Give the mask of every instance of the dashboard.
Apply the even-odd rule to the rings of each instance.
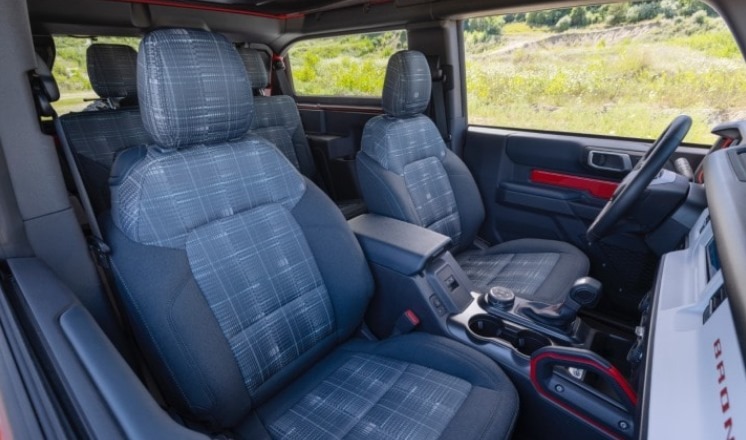
[[[746,209],[746,179],[741,180],[738,171],[741,153],[746,153],[745,147],[718,151],[707,156],[704,168],[708,206],[702,213],[689,233],[686,248],[666,254],[662,260],[654,292],[649,325],[639,329],[638,335],[647,342],[642,415],[642,438],[689,438],[693,439],[720,438],[727,439],[746,438],[746,365],[744,361],[744,328],[746,313]]]

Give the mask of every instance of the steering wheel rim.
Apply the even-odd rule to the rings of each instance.
[[[586,236],[588,241],[592,243],[606,236],[609,231],[629,210],[642,193],[663,168],[665,164],[685,137],[691,127],[692,121],[690,117],[685,115],[680,115],[672,121],[642,158],[638,162],[634,168],[622,180],[607,203],[587,230]]]

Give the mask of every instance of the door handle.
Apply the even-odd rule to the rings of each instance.
[[[630,155],[625,153],[619,153],[606,151],[590,150],[587,156],[587,165],[594,169],[618,172],[629,172],[632,168],[632,161]]]

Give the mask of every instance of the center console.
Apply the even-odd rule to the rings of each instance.
[[[376,337],[384,338],[418,326],[422,330],[451,338],[472,346],[495,360],[512,379],[522,396],[522,411],[533,412],[531,418],[539,417],[548,423],[571,424],[574,431],[592,438],[600,433],[614,437],[632,437],[635,432],[636,393],[625,378],[629,372],[623,372],[606,359],[624,359],[633,341],[612,331],[595,327],[576,316],[581,306],[591,306],[599,299],[601,284],[589,277],[578,279],[563,304],[548,305],[519,298],[502,286],[493,286],[489,292],[478,292],[449,251],[450,239],[433,231],[387,217],[365,214],[349,221],[367,257],[378,287],[366,316],[366,323]]]

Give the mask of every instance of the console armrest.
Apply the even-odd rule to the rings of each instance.
[[[427,262],[445,250],[451,243],[450,238],[422,227],[391,218],[372,214],[363,214],[348,221],[348,223],[357,237],[369,261],[406,275],[412,275],[423,270]]]

